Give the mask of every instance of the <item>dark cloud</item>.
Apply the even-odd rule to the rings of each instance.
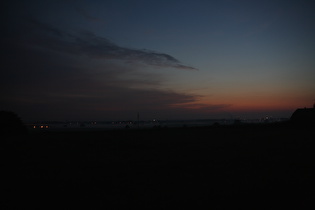
[[[104,61],[98,63],[99,59],[92,59],[88,57],[83,58],[73,54],[62,54],[55,51],[49,51],[38,48],[26,46],[11,46],[8,50],[4,60],[1,64],[2,71],[0,75],[1,89],[0,109],[12,110],[18,113],[25,120],[106,120],[110,119],[119,120],[131,118],[136,112],[141,112],[143,119],[147,119],[151,116],[158,117],[166,116],[167,111],[173,110],[172,114],[181,109],[172,107],[173,104],[190,103],[196,100],[198,96],[163,89],[163,78],[161,75],[138,70],[136,66]]]
[[[5,99],[5,103],[20,114],[25,119],[38,119],[43,120],[47,119],[54,120],[64,120],[68,119],[75,120],[122,120],[134,116],[138,112],[142,113],[142,119],[148,119],[155,117],[166,119],[169,114],[165,114],[172,111],[177,118],[180,116],[176,112],[183,113],[184,109],[172,107],[172,104],[192,102],[197,99],[195,96],[186,94],[178,93],[171,91],[152,89],[147,90],[124,87],[108,86],[98,84],[94,86],[70,88],[70,90],[59,88],[52,90],[47,86],[41,88],[30,88],[22,89],[0,100]]]
[[[181,62],[172,56],[167,54],[144,49],[135,49],[122,47],[112,42],[106,38],[98,36],[88,31],[80,32],[76,33],[72,32],[72,33],[61,30],[48,24],[43,23],[37,20],[32,19],[28,22],[29,28],[25,28],[25,30],[30,30],[26,36],[24,33],[22,39],[29,44],[65,53],[69,53],[79,55],[86,55],[98,59],[111,59],[122,60],[128,62],[138,62],[160,67],[168,67],[185,70],[197,70],[196,68],[182,64]]]
[[[192,94],[177,92],[163,87],[164,78],[161,74],[140,70],[140,65],[134,65],[130,63],[139,62],[149,65],[190,70],[194,68],[181,64],[178,60],[167,54],[144,50],[131,49],[118,46],[105,38],[99,37],[89,32],[69,33],[40,22],[33,20],[19,29],[10,30],[11,35],[3,38],[3,48],[6,53],[2,56],[0,79],[0,109],[12,110],[18,113],[23,119],[30,120],[100,120],[133,118],[138,111],[145,120],[153,117],[167,119],[182,118],[191,112],[195,114],[197,109],[192,109],[187,104],[197,103],[200,96]]]

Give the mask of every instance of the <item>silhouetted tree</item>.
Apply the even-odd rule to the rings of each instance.
[[[13,112],[9,111],[0,111],[0,135],[11,134],[25,134],[27,133],[27,129],[26,127],[18,116],[18,115]]]
[[[314,125],[315,123],[315,108],[305,108],[303,109],[297,109],[292,115],[290,119],[290,121],[296,124],[307,125],[305,124]]]

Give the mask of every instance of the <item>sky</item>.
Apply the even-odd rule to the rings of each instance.
[[[16,1],[12,0],[4,3],[1,9],[1,36],[0,109],[15,111],[24,121],[45,120],[136,120],[138,112],[143,120],[200,119],[235,118],[250,119],[268,116],[289,118],[296,108],[313,106],[315,98],[315,3],[311,0],[273,0],[269,1],[201,0],[186,1],[182,0],[92,0]]]

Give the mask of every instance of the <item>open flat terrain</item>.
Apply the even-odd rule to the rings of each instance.
[[[284,124],[218,126],[191,128],[171,128],[136,130],[123,130],[83,132],[41,132],[18,136],[5,136],[1,143],[2,163],[2,172],[5,176],[2,180],[5,196],[3,197],[5,209],[22,209],[29,207],[64,209],[82,207],[86,209],[134,209],[135,207],[165,209],[188,207],[221,209],[222,208],[245,209],[277,209],[285,207],[298,207],[302,209],[314,204],[315,195],[314,180],[315,163],[314,140],[315,132],[312,126],[304,127]]]

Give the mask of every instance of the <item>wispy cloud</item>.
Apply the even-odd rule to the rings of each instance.
[[[91,32],[87,31],[76,33],[72,32],[72,33],[61,30],[48,24],[46,24],[36,20],[32,20],[31,25],[37,29],[33,31],[31,39],[30,40],[36,45],[50,49],[69,53],[86,55],[98,59],[114,59],[129,62],[138,62],[153,66],[174,68],[184,70],[198,70],[195,68],[184,64],[174,57],[168,54],[145,49],[136,49],[120,46],[116,44],[104,37],[98,36]]]
[[[95,34],[87,32],[76,38],[76,43],[79,47],[81,52],[93,57],[105,59],[118,59],[135,62],[142,62],[146,64],[155,66],[164,67],[169,67],[186,70],[197,70],[196,68],[185,65],[171,55],[165,53],[161,53],[149,50],[144,49],[142,50],[123,47],[117,45],[105,38],[96,36]]]
[[[219,110],[223,110],[232,106],[232,104],[212,104],[198,103],[197,97],[193,98],[195,99],[194,101],[186,103],[174,104],[171,106],[178,108],[193,110],[203,110],[204,112],[205,113]]]

